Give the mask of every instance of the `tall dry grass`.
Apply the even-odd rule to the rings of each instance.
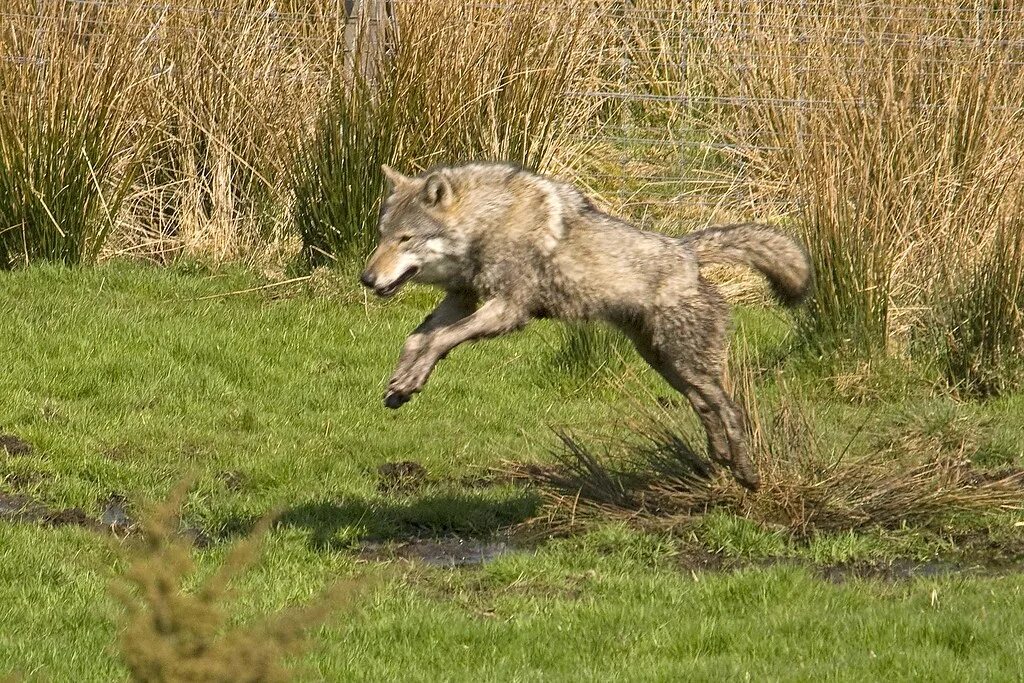
[[[1023,207],[1024,71],[1020,67],[1023,46],[1014,29],[1024,17],[1018,9],[968,8],[950,1],[854,5],[825,0],[807,6],[726,1],[698,3],[698,10],[712,16],[705,39],[709,57],[702,86],[719,98],[713,110],[715,133],[735,144],[736,164],[765,198],[790,206],[795,225],[808,242],[815,264],[817,291],[804,322],[804,331],[824,346],[905,351],[914,332],[941,319],[951,290],[965,292],[980,258],[997,234]]]
[[[951,0],[854,4],[822,0],[805,3],[762,3],[745,0],[694,0],[683,5],[665,0],[637,0],[626,24],[631,78],[618,83],[619,89],[658,96],[644,103],[647,121],[664,121],[660,138],[695,139],[708,153],[684,181],[696,188],[717,176],[723,183],[707,186],[706,218],[723,208],[750,218],[778,216],[806,239],[815,264],[817,292],[801,321],[803,336],[820,348],[865,354],[894,353],[936,361],[950,383],[976,393],[1009,383],[976,378],[1001,373],[1024,338],[1014,297],[991,294],[1020,279],[1024,266],[1015,258],[993,259],[1000,246],[1019,240],[1024,178],[1021,160],[1024,149],[1024,43],[1019,36],[1024,10],[1015,6],[967,6]],[[664,166],[692,167],[694,156],[682,147]]]
[[[284,241],[288,207],[280,179],[300,121],[315,114],[330,64],[340,57],[344,19],[333,2],[312,3],[300,11],[256,2],[209,0],[187,6],[135,0],[121,3],[18,0],[0,8],[0,212],[0,268],[44,258],[74,263],[103,255],[136,254],[164,261],[181,254],[218,263],[273,251]]]
[[[588,125],[593,106],[589,100],[566,97],[567,92],[589,78],[595,66],[589,50],[600,36],[597,14],[570,2],[465,3],[453,0],[426,3],[396,2],[389,15],[364,14],[356,30],[356,55],[346,63],[351,67],[334,74],[330,99],[301,148],[291,181],[295,200],[295,217],[307,257],[315,261],[326,255],[362,255],[373,242],[378,206],[385,188],[380,166],[386,163],[411,173],[434,165],[476,159],[505,160],[534,169],[549,169],[555,153],[566,155]]]
[[[155,134],[155,145],[144,166],[144,175],[134,192],[129,240],[119,248],[139,250],[164,259],[180,254],[212,262],[271,259],[289,249],[289,201],[286,182],[290,154],[305,124],[322,107],[333,66],[343,58],[344,9],[332,1],[305,3],[301,9],[250,0],[204,0],[197,6],[169,5],[151,17],[152,46],[148,56],[154,75],[146,92],[156,109],[149,123]]]
[[[998,225],[992,239],[984,245],[965,273],[941,282],[937,288],[934,323],[926,332],[919,335],[925,353],[936,348],[936,363],[942,376],[953,390],[964,395],[979,397],[995,396],[1018,388],[1024,380],[1024,254],[1024,226],[1018,217]]]
[[[101,5],[69,3],[58,0],[16,0],[0,10],[0,268],[10,268],[41,259],[75,265],[95,259],[119,217],[120,209],[136,178],[148,139],[142,123],[146,75],[140,58],[147,36],[139,22],[142,11],[132,4]]]
[[[140,255],[165,262],[182,256],[211,262],[283,260],[303,245],[308,256],[361,254],[370,242],[383,185],[379,165],[388,162],[409,171],[439,163],[475,158],[508,160],[534,168],[551,168],[554,156],[569,156],[589,119],[590,101],[565,96],[595,67],[590,49],[600,40],[599,15],[568,2],[557,3],[363,2],[364,14],[346,18],[346,3],[334,0],[266,4],[255,0],[203,0],[187,4],[43,2],[0,11],[6,23],[4,98],[25,105],[11,113],[0,111],[6,141],[21,142],[41,114],[53,120],[30,154],[8,149],[9,169],[29,168],[29,157],[47,173],[74,172],[105,183],[109,165],[121,183],[108,191],[105,203],[81,181],[58,198],[69,214],[91,216],[103,207],[107,226],[89,242],[91,252]],[[33,260],[35,244],[47,249],[46,205],[18,200],[33,190],[16,184],[31,173],[9,173],[11,215],[4,234],[22,236],[23,260]],[[132,163],[128,174],[97,150],[97,159],[70,171],[60,155],[82,148],[81,137],[103,141]],[[64,103],[63,111],[39,102],[40,89]],[[82,42],[63,40],[70,29]],[[55,22],[78,27],[48,30]],[[44,52],[45,69],[32,67]],[[114,225],[118,231],[108,243],[104,239]]]

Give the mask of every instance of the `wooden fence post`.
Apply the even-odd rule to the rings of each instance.
[[[372,79],[380,58],[381,44],[381,26],[389,17],[389,0],[345,0],[346,19],[345,38],[345,62],[346,74],[353,78],[357,73],[368,79]]]

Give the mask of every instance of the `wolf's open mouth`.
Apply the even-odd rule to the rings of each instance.
[[[410,279],[417,274],[419,270],[419,266],[412,266],[403,273],[394,281],[387,286],[376,288],[375,293],[380,297],[388,297],[394,294],[404,284]]]

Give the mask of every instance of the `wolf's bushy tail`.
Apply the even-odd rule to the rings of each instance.
[[[812,290],[812,275],[810,259],[805,249],[796,239],[768,226],[751,223],[743,223],[709,228],[691,233],[680,239],[694,250],[700,264],[709,263],[750,266],[760,271],[768,280],[774,293],[784,305],[794,306],[802,302]]]

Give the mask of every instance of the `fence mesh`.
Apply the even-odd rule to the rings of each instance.
[[[723,213],[781,214],[791,210],[796,201],[761,172],[753,183],[752,171],[765,159],[802,144],[798,127],[791,140],[742,122],[826,111],[838,117],[876,105],[877,72],[882,69],[912,71],[955,72],[969,58],[999,60],[1001,73],[1024,64],[1024,13],[1015,2],[838,2],[818,0],[770,4],[698,0],[620,0],[600,9],[606,15],[602,37],[584,48],[597,65],[597,79],[575,85],[565,96],[594,102],[595,119],[585,139],[571,141],[588,152],[574,155],[561,167],[630,216],[655,224]],[[245,34],[262,24],[269,62],[251,65],[271,83],[280,82],[281,72],[313,82],[327,78],[331,63],[348,58],[354,48],[356,16],[390,22],[395,4],[420,0],[340,0],[336,3],[295,0],[268,0],[264,10],[239,9],[229,2],[153,2],[136,26],[105,24],[102,9],[118,6],[117,0],[61,0],[78,11],[67,13],[47,11],[52,2],[39,1],[0,9],[0,24],[37,22],[36,31],[58,32],[68,41],[87,41],[104,32],[138,30],[153,47],[153,74],[191,66],[170,63],[158,46],[171,36],[213,37]],[[1,58],[27,66],[45,67],[39,54],[9,52]],[[950,115],[943,100],[914,102],[930,116]],[[517,12],[517,0],[495,0],[477,4]],[[1020,102],[1002,103],[1005,116],[1020,116]],[[824,79],[835,85],[837,69],[841,70],[842,93],[821,86]]]

